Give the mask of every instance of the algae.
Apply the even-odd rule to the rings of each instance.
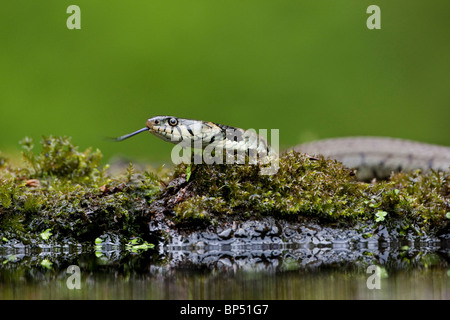
[[[0,237],[4,245],[13,240],[25,244],[42,243],[95,243],[95,239],[113,234],[124,245],[139,237],[145,246],[155,241],[149,234],[149,224],[156,216],[163,217],[170,227],[194,229],[217,225],[224,221],[242,221],[267,216],[296,221],[310,219],[323,225],[353,228],[360,224],[384,226],[390,230],[396,230],[400,236],[412,231],[418,235],[448,233],[449,220],[449,172],[433,172],[425,175],[419,172],[394,174],[387,180],[367,183],[356,180],[355,173],[337,161],[309,157],[295,152],[290,152],[280,157],[278,173],[271,175],[260,175],[261,165],[217,165],[196,164],[188,166],[181,164],[168,173],[157,175],[148,171],[137,172],[131,163],[125,173],[112,175],[108,170],[108,165],[102,166],[102,153],[89,148],[82,152],[72,143],[70,138],[49,136],[42,139],[40,152],[36,152],[32,140],[27,138],[21,141],[24,164],[15,166],[4,156],[0,156]]]

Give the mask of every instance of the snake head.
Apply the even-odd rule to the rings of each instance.
[[[179,121],[178,118],[167,116],[158,116],[151,118],[146,121],[146,127],[143,128],[131,133],[114,139],[116,141],[122,141],[138,134],[142,132],[148,131],[158,137],[164,140],[172,142],[177,141],[174,140],[173,129],[177,126]]]
[[[181,134],[181,131],[179,127],[179,119],[175,117],[171,116],[157,116],[150,118],[146,121],[146,125],[150,133],[166,141],[174,143],[182,140],[183,138]]]
[[[211,122],[204,122],[199,120],[185,119],[169,116],[156,116],[146,120],[146,127],[127,135],[114,139],[117,141],[121,141],[133,136],[141,132],[148,131],[162,140],[176,144],[179,144],[184,147],[192,147],[197,148],[198,144],[197,142],[200,142],[200,147],[203,147],[213,141],[222,139],[223,137],[222,128]]]

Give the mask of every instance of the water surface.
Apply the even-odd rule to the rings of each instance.
[[[414,248],[403,246],[396,248],[363,248],[351,251],[333,248],[261,248],[257,250],[223,251],[203,249],[184,250],[169,250],[162,254],[154,250],[135,253],[119,248],[94,252],[80,247],[35,249],[19,248],[0,248],[0,299],[237,299],[450,299],[450,250],[446,243],[437,246]],[[79,289],[71,289],[68,283],[75,284],[68,269],[72,265],[79,267]]]

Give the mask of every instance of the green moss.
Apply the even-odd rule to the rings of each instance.
[[[126,176],[110,177],[106,172],[107,166],[99,167],[102,156],[99,150],[94,151],[90,149],[80,152],[67,137],[44,137],[42,141],[42,149],[40,153],[33,153],[33,142],[29,139],[25,139],[21,142],[24,149],[23,156],[27,166],[20,168],[13,168],[7,165],[0,168],[0,234],[9,239],[14,239],[27,243],[39,240],[39,235],[47,229],[51,229],[55,239],[76,242],[89,241],[106,232],[117,233],[125,244],[131,236],[145,236],[146,230],[142,222],[149,213],[149,203],[155,199],[160,191],[160,180],[150,173],[135,174],[131,166]]]
[[[26,138],[21,141],[21,144],[24,149],[23,156],[33,170],[28,170],[30,178],[62,177],[80,182],[91,182],[99,172],[98,171],[102,155],[98,149],[94,152],[89,148],[83,152],[79,152],[77,147],[72,144],[70,137],[56,137],[51,136],[44,137],[41,143],[42,147],[42,151],[37,155],[32,152],[34,147],[31,138]]]
[[[198,165],[194,168],[187,187],[196,196],[175,207],[177,217],[191,217],[193,212],[198,211],[210,213],[210,221],[220,220],[224,215],[229,216],[231,213],[245,217],[263,215],[273,215],[286,218],[313,218],[322,222],[351,226],[359,222],[385,224],[392,229],[412,229],[418,232],[435,232],[447,226],[446,213],[448,209],[448,194],[449,173],[435,173],[422,175],[418,172],[407,174],[399,174],[392,176],[391,180],[368,184],[357,181],[353,172],[342,166],[339,162],[313,158],[297,153],[291,152],[281,157],[279,171],[274,175],[260,175],[258,165]],[[176,173],[179,177],[185,170],[181,166]],[[378,212],[385,211],[386,215],[381,220]]]
[[[200,204],[216,213],[226,213],[269,214],[286,216],[302,214],[332,220],[356,216],[365,212],[367,206],[361,199],[367,186],[356,181],[350,171],[336,162],[322,159],[313,160],[306,156],[290,153],[281,158],[279,171],[274,175],[260,175],[258,165],[197,165],[192,175],[189,187],[193,193],[206,199],[215,199],[207,204],[206,200]]]
[[[207,210],[212,208],[211,199],[207,199],[204,197],[194,196],[180,203],[173,208],[176,214],[174,221],[179,225],[198,226],[204,226],[210,224],[210,214]]]
[[[6,179],[2,179],[1,181],[0,179],[0,203],[1,207],[5,209],[9,209],[10,208],[12,204],[12,200],[14,192],[14,186],[12,182]]]

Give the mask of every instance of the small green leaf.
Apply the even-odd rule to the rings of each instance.
[[[103,241],[101,238],[97,237],[95,240],[95,244],[97,245],[101,245]]]
[[[149,249],[154,248],[154,245],[153,244],[143,243],[145,244],[137,245],[136,245],[132,247],[132,251],[135,252],[139,250],[145,250]]]
[[[379,210],[375,214],[376,218],[375,221],[377,222],[381,222],[385,220],[385,216],[387,215],[387,212]]]
[[[149,249],[153,249],[154,248],[154,244],[149,243],[146,241],[144,241],[140,238],[134,238],[129,240],[131,241],[127,244],[126,245],[127,250],[133,252],[133,253],[137,253],[140,251],[145,251]]]
[[[190,178],[191,174],[191,165],[190,165],[186,167],[186,172],[185,170],[186,176],[186,182],[188,182]]]
[[[446,218],[449,219],[450,219],[450,212],[447,212],[446,214]]]
[[[51,262],[47,259],[43,259],[40,264],[42,264],[40,265],[48,269],[51,269],[51,267],[53,263]]]
[[[49,229],[47,229],[41,233],[40,232],[40,237],[44,240],[48,240],[52,234],[51,231],[50,227]]]

